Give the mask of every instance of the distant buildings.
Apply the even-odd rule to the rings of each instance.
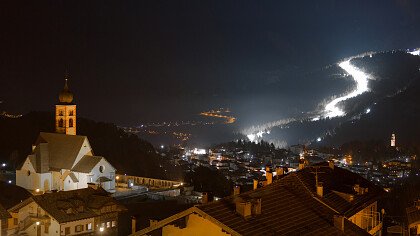
[[[56,133],[47,133],[41,132],[32,148],[32,153],[28,156],[23,164],[16,171],[16,184],[36,193],[40,193],[54,191],[64,191],[87,188],[89,184],[98,185],[110,192],[115,192],[115,168],[103,157],[95,156],[86,136],[76,135],[76,105],[72,103],[73,99],[73,94],[69,91],[66,78],[65,87],[59,95],[59,104],[56,105]]]
[[[134,235],[245,235],[380,235],[382,227],[381,216],[377,208],[377,201],[384,191],[365,179],[349,171],[335,166],[331,163],[321,163],[281,177],[271,183],[271,175],[267,180],[267,186],[239,194],[235,191],[235,195],[221,200],[193,207],[158,222],[152,222],[150,226],[133,234]]]

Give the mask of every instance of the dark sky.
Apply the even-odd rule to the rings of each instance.
[[[74,92],[80,115],[96,120],[112,122],[123,125],[152,121],[192,119],[201,111],[219,107],[229,107],[238,117],[240,122],[249,124],[278,119],[297,112],[313,109],[319,100],[340,91],[344,85],[331,86],[326,77],[320,82],[318,73],[322,68],[343,58],[363,52],[415,47],[420,47],[420,1],[344,1],[340,0],[318,1],[174,1],[61,1],[10,1],[0,2],[0,98],[3,102],[0,109],[23,113],[33,110],[52,110],[63,84],[64,71],[68,66],[71,77],[70,88]]]

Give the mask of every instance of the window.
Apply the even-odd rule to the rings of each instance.
[[[100,167],[99,165],[99,169],[100,173],[103,173],[105,169],[105,167],[101,165]]]
[[[28,169],[27,174],[29,177],[31,174],[31,173]]]
[[[73,127],[73,119],[69,119],[69,127]]]
[[[75,226],[75,232],[80,232],[84,231],[84,225],[79,225]]]
[[[65,235],[69,235],[70,233],[70,227],[65,227]]]
[[[73,111],[70,111],[69,114],[69,116],[73,116],[74,112],[73,114]]]
[[[60,119],[59,122],[59,127],[63,127],[64,125],[63,119]]]
[[[86,229],[88,230],[92,230],[92,223],[88,223],[87,225],[86,223]]]
[[[110,228],[111,226],[111,222],[107,222],[106,225],[107,228]]]
[[[112,227],[116,227],[116,221],[112,221]]]
[[[63,110],[59,110],[59,116],[63,116]]]

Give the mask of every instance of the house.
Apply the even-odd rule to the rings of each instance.
[[[56,133],[49,133],[41,132],[32,148],[32,153],[28,155],[21,167],[16,170],[16,184],[35,193],[40,193],[54,191],[64,191],[87,188],[89,184],[99,185],[104,189],[110,192],[115,192],[115,168],[103,157],[99,156],[95,156],[87,136],[76,135],[76,105],[72,103],[73,99],[73,94],[68,91],[67,78],[64,89],[59,96],[59,104],[56,105]]]
[[[281,176],[272,182],[268,180],[266,186],[243,193],[237,193],[233,196],[209,203],[195,206],[157,222],[152,222],[150,226],[131,235],[380,235],[382,226],[380,215],[377,211],[377,200],[384,191],[358,175],[344,169],[336,167],[331,163],[321,163],[316,165],[307,167],[297,172]]]
[[[420,200],[417,200],[413,206],[406,208],[408,225],[409,235],[420,235]]]
[[[10,220],[11,216],[5,208],[0,204],[0,236],[2,235],[6,235],[7,226],[8,220],[9,218]]]
[[[16,223],[13,227],[8,227],[8,235],[95,235],[100,233],[106,235],[118,235],[118,225],[119,213],[127,209],[121,205],[105,191],[101,189],[86,188],[68,191],[55,192],[32,196],[11,208],[8,211],[12,217],[12,221]]]
[[[0,236],[9,235],[8,232],[11,229],[15,228],[19,223],[14,219],[9,211],[10,209],[24,201],[32,196],[27,190],[21,187],[2,181],[0,181]]]

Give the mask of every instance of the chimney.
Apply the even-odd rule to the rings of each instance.
[[[299,164],[298,169],[301,170],[305,168],[305,160],[306,159],[303,158],[299,159]]]
[[[273,173],[271,172],[266,172],[267,185],[271,184],[273,180]]]
[[[203,192],[202,195],[202,203],[205,204],[209,202],[209,196],[207,192]]]
[[[284,175],[284,171],[283,167],[277,167],[276,169],[276,173],[279,179],[280,176]]]
[[[333,220],[334,222],[334,226],[338,229],[344,232],[344,216],[336,215],[335,214]]]
[[[319,197],[323,197],[323,187],[322,182],[319,182],[317,186],[316,185],[317,194]]]
[[[334,165],[335,167],[334,162],[333,160],[329,160],[329,168],[333,170],[334,170]]]
[[[247,201],[241,200],[236,202],[236,212],[245,218],[247,218],[251,216],[252,212],[252,205],[250,201]]]
[[[133,235],[136,231],[136,219],[133,215],[131,218],[132,233]]]
[[[261,213],[261,198],[259,198],[255,199],[252,203],[252,215],[260,215]]]
[[[235,196],[240,194],[240,186],[235,186],[233,190],[233,195]]]
[[[260,182],[256,179],[254,179],[253,182],[253,188],[254,190],[258,188],[258,183]]]

